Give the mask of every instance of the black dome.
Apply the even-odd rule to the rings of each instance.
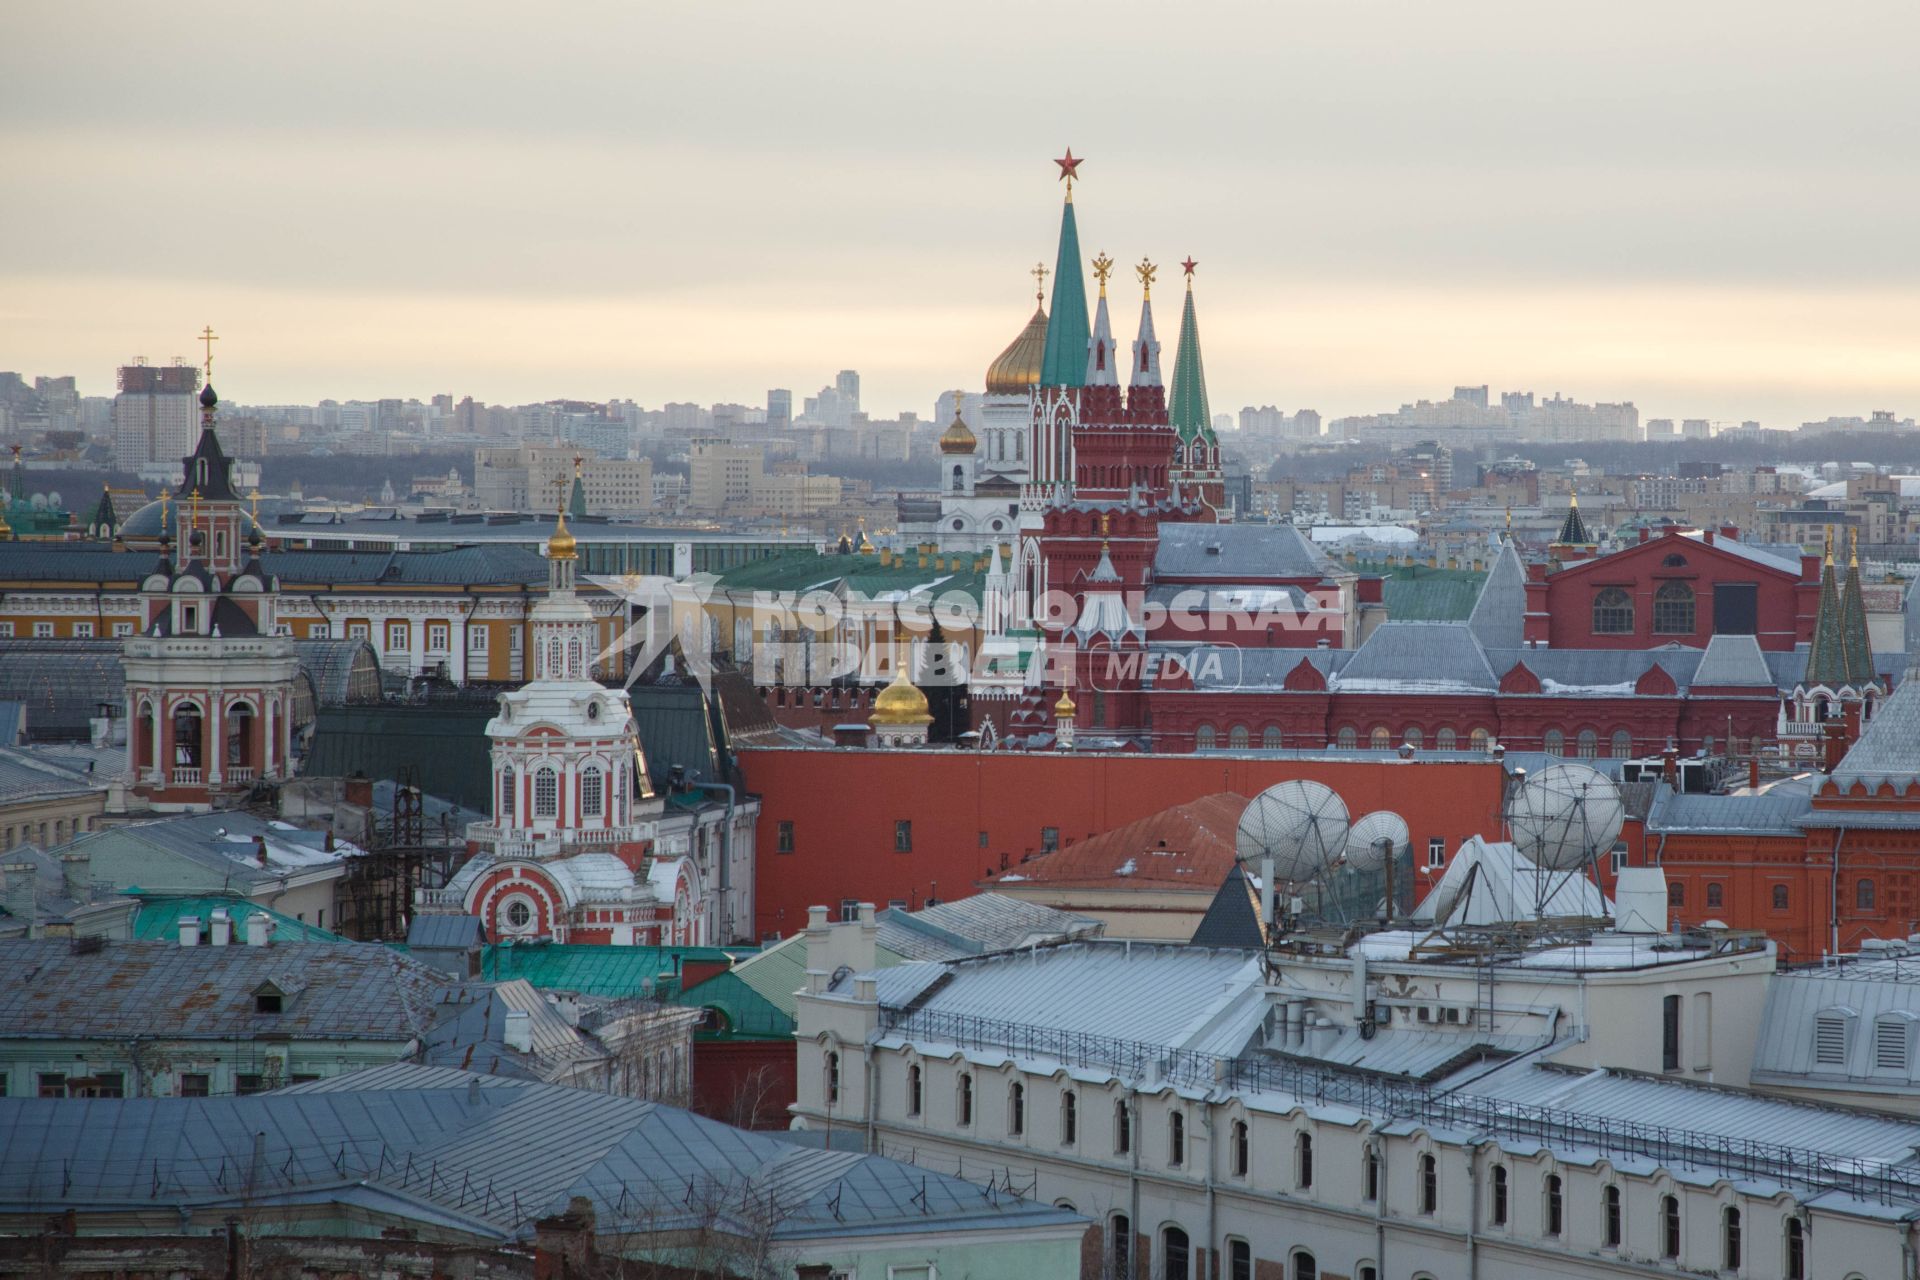
[[[203,408],[211,409],[217,405],[218,397],[210,381],[203,388],[199,397],[199,401]]]

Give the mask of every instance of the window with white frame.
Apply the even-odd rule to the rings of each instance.
[[[390,651],[406,651],[409,647],[409,624],[402,622],[389,622],[386,628],[386,648]]]
[[[133,624],[129,622],[114,622],[112,626],[111,633],[114,638],[130,637],[133,633]]]
[[[466,645],[468,653],[486,653],[488,649],[490,632],[485,626],[477,625],[469,625],[466,631]]]
[[[582,806],[581,811],[584,817],[598,818],[604,814],[604,775],[597,766],[589,765],[582,770],[580,779]]]
[[[1430,837],[1427,846],[1427,867],[1434,867],[1444,866],[1446,859],[1446,842],[1444,837]]]
[[[438,653],[448,653],[450,641],[450,625],[443,622],[432,622],[427,625],[427,647],[429,652]]]
[[[13,638],[15,634],[15,624],[11,621],[0,621],[0,638]]]
[[[347,635],[348,639],[371,640],[370,624],[366,622],[350,622],[347,626]]]
[[[95,634],[95,623],[91,621],[76,621],[73,625],[73,635],[77,638],[93,638]]]
[[[557,818],[558,802],[558,776],[553,768],[543,767],[536,771],[534,781],[534,818]]]
[[[54,623],[50,621],[35,621],[33,634],[37,638],[51,638],[54,634]]]

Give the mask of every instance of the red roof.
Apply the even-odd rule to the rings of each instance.
[[[1211,892],[1223,883],[1235,860],[1235,831],[1249,798],[1233,793],[1216,793],[1171,807],[1125,825],[1020,863],[987,883],[1033,882],[1084,887],[1123,888],[1130,884],[1158,887],[1172,885],[1191,886]]]

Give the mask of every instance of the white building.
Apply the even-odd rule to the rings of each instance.
[[[807,988],[798,996],[798,1127],[864,1128],[875,1151],[1015,1187],[1104,1222],[1100,1275],[1169,1279],[1442,1280],[1698,1275],[1848,1280],[1911,1275],[1913,1220],[1920,1211],[1920,1122],[1760,1096],[1745,1090],[1776,953],[1762,937],[1729,933],[1555,935],[1550,928],[1398,930],[1359,937],[1290,935],[1274,952],[1097,941],[879,970],[871,967],[872,921],[830,927],[818,908],[809,926]]]
[[[119,369],[119,391],[112,405],[114,464],[119,470],[176,482],[180,473],[180,461],[194,449],[199,411],[195,396],[199,388],[199,370],[187,365],[152,367],[142,362]]]

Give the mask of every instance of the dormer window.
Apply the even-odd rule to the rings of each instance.
[[[264,983],[254,991],[255,1011],[257,1015],[277,1015],[283,1012],[285,996],[279,988],[271,983]]]

